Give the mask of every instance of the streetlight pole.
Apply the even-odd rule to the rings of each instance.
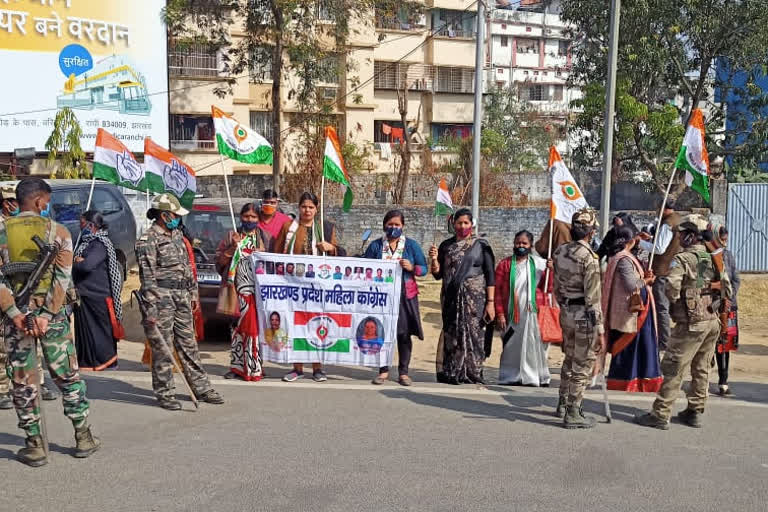
[[[602,191],[601,214],[602,231],[604,235],[609,228],[612,167],[615,107],[616,91],[616,80],[621,0],[611,0],[610,23],[609,57],[606,87],[606,99],[604,133],[604,152],[603,157],[604,161]]]
[[[477,20],[476,49],[476,55],[474,85],[474,106],[473,129],[473,151],[472,162],[473,166],[472,189],[472,211],[474,219],[478,222],[478,228],[477,232],[479,235],[479,207],[480,185],[480,160],[481,138],[482,112],[483,79],[484,57],[484,40],[485,6],[482,0],[478,1]]]

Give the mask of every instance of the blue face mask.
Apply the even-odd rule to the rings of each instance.
[[[17,206],[14,210],[10,212],[10,215],[16,217],[14,216],[18,216],[20,213],[20,207]]]
[[[92,232],[90,228],[86,227],[81,230],[81,236],[85,237],[86,236],[90,235]]]
[[[170,230],[174,230],[178,228],[181,222],[181,219],[177,217],[169,221],[165,222],[166,227]]]
[[[49,202],[44,210],[41,211],[40,215],[45,218],[46,218],[50,217],[51,209],[51,203]]]
[[[399,227],[387,227],[385,230],[387,238],[391,240],[397,239],[401,237],[403,232],[403,229]]]
[[[248,233],[252,232],[257,229],[258,225],[258,222],[251,222],[241,221],[241,231],[247,233]]]

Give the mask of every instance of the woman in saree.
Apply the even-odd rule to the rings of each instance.
[[[429,251],[431,272],[434,278],[442,281],[441,299],[443,325],[437,357],[437,381],[456,385],[464,383],[483,383],[483,363],[485,356],[485,332],[495,318],[495,264],[492,249],[486,240],[472,236],[473,219],[470,209],[462,208],[451,217],[456,235],[442,242],[439,248],[432,246]]]
[[[662,384],[653,297],[650,286],[655,279],[651,271],[645,271],[632,252],[638,240],[636,231],[626,225],[615,228],[615,237],[607,251],[609,259],[603,285],[602,307],[607,335],[607,350],[612,355],[607,381],[608,390],[656,393]],[[605,359],[601,358],[596,363],[601,369]]]
[[[549,387],[551,377],[548,366],[547,354],[548,344],[542,343],[538,325],[536,299],[536,287],[546,267],[546,261],[531,253],[534,235],[527,231],[520,231],[514,237],[514,255],[504,259],[497,265],[495,278],[496,290],[496,320],[502,334],[504,345],[499,368],[499,384]]]
[[[222,275],[223,286],[235,291],[237,299],[237,320],[232,330],[231,339],[231,347],[230,370],[223,376],[228,379],[239,378],[246,381],[260,381],[263,377],[263,373],[258,344],[258,318],[255,299],[255,271],[253,262],[250,257],[253,252],[265,250],[264,235],[259,227],[259,205],[253,202],[243,206],[240,213],[240,227],[237,232],[230,232],[217,251],[216,260],[217,268]]]
[[[326,222],[323,228],[324,232],[321,231],[321,222],[316,217],[318,211],[319,201],[316,195],[310,192],[304,192],[299,199],[299,215],[298,219],[284,225],[278,237],[275,250],[277,253],[303,255],[338,255],[335,227],[332,223]],[[292,382],[304,378],[303,363],[293,363],[293,370],[283,377],[284,382]],[[321,362],[313,362],[313,380],[317,382],[323,382],[327,380],[327,376],[323,370]]]
[[[718,377],[719,395],[725,397],[734,396],[728,384],[730,352],[738,350],[739,337],[738,320],[738,307],[737,296],[740,285],[740,278],[733,254],[727,248],[729,234],[727,228],[721,225],[715,225],[712,230],[714,237],[714,243],[718,250],[722,250],[724,267],[732,286],[731,308],[729,313],[726,329],[717,345],[715,354],[718,370]]]

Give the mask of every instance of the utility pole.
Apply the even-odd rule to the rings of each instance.
[[[473,166],[472,189],[472,213],[478,224],[477,232],[479,235],[479,207],[480,185],[480,160],[481,138],[482,112],[483,80],[484,56],[484,40],[485,6],[482,0],[478,1],[477,20],[476,49],[476,62],[474,86],[473,149],[473,155],[472,162]]]
[[[606,99],[604,133],[604,163],[602,189],[601,214],[602,232],[604,234],[609,230],[612,166],[616,88],[616,78],[621,0],[611,0],[610,23],[609,57],[606,87]]]

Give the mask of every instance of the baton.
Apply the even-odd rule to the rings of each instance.
[[[167,356],[169,356],[173,367],[179,374],[184,384],[188,391],[196,410],[199,409],[199,404],[198,400],[182,370],[177,363],[176,359],[170,347],[155,323],[148,328],[152,329],[156,329],[157,332],[155,337],[160,340],[161,345]],[[145,327],[147,315],[145,299],[140,295],[137,290],[132,291],[132,295],[136,297],[141,313],[145,320]]]

